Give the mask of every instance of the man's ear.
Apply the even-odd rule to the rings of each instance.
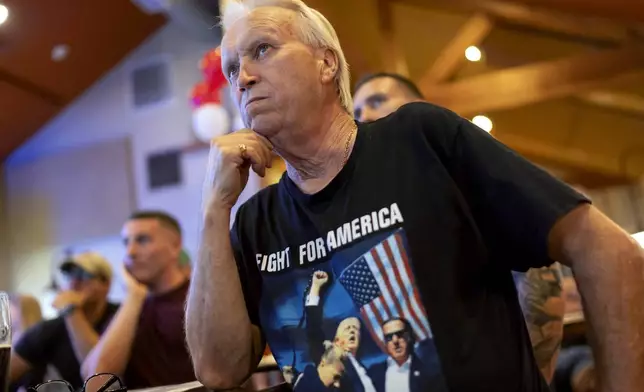
[[[332,82],[335,79],[336,75],[339,71],[339,64],[338,57],[334,51],[326,48],[322,54],[322,62],[321,77],[323,82],[326,83]]]

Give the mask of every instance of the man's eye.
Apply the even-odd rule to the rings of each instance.
[[[237,72],[237,66],[233,65],[234,66],[229,66],[227,70],[227,74],[229,79],[233,79],[235,76]]]
[[[256,52],[256,56],[259,57],[263,56],[270,48],[270,45],[266,44],[261,44],[257,46]]]
[[[369,105],[371,109],[378,109],[386,100],[386,98],[384,97],[378,97],[369,101]]]

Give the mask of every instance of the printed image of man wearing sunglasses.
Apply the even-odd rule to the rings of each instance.
[[[427,345],[422,342],[417,342],[412,328],[407,319],[401,318],[394,318],[382,323],[382,330],[386,347],[386,352],[389,356],[385,361],[371,366],[368,372],[372,379],[377,391],[407,391],[411,392],[432,391],[438,392],[447,390],[440,372],[433,374],[429,373],[429,369],[439,369],[438,357],[432,345]],[[430,366],[429,362],[433,362]]]
[[[52,305],[59,313],[58,317],[35,325],[24,333],[16,343],[11,355],[10,372],[10,382],[15,382],[32,369],[50,366],[59,374],[55,375],[67,381],[76,389],[83,387],[83,380],[80,373],[81,363],[96,343],[118,309],[118,305],[108,302],[107,298],[112,279],[112,269],[109,262],[99,254],[92,252],[85,252],[70,257],[61,264],[60,269],[62,277],[61,288]],[[23,385],[24,388],[35,385]]]

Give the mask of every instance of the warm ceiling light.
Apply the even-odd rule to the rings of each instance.
[[[635,240],[639,242],[642,247],[644,247],[644,231],[632,235]]]
[[[7,7],[1,4],[0,5],[0,25],[4,23],[8,18],[9,14],[9,11]]]
[[[58,45],[54,46],[51,53],[51,57],[53,61],[58,62],[65,60],[69,54],[70,49],[68,45],[67,45],[61,44],[63,45]]]
[[[487,117],[482,115],[477,115],[479,116],[475,116],[472,120],[473,123],[488,133],[492,131],[493,125],[492,121]]]
[[[465,51],[465,55],[466,59],[472,62],[476,62],[481,60],[482,56],[482,52],[481,51],[478,47],[474,46],[469,46]]]

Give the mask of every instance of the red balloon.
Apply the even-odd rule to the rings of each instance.
[[[214,49],[209,51],[204,55],[200,61],[199,66],[203,73],[205,79],[215,86],[214,88],[219,88],[227,83],[225,77],[224,79],[221,63],[221,57],[220,46]]]
[[[192,104],[195,108],[200,106],[206,103],[220,103],[220,91],[217,89],[213,89],[209,83],[205,82],[200,82],[194,86],[192,90],[190,95]]]
[[[217,48],[210,50],[204,54],[199,63],[199,67],[204,76],[204,81],[195,85],[190,95],[192,104],[195,108],[207,103],[214,103],[221,104],[220,90],[228,83],[222,71],[221,60],[221,54],[220,47]]]
[[[213,90],[219,90],[225,86],[226,86],[228,81],[226,79],[223,73],[222,73],[220,69],[218,72],[214,72],[207,80]]]

